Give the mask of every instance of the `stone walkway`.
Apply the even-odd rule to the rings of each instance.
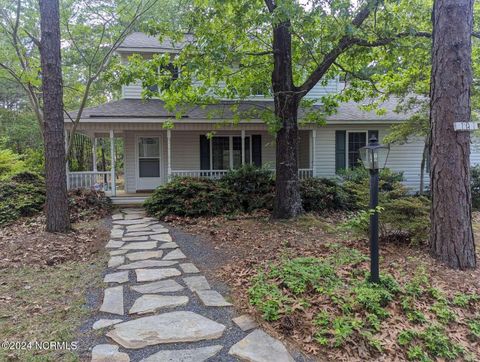
[[[123,361],[174,362],[231,361],[273,362],[294,361],[284,345],[264,332],[247,316],[236,316],[230,303],[219,293],[211,288],[208,281],[194,264],[188,260],[167,229],[156,220],[145,216],[143,209],[124,209],[112,216],[113,224],[111,239],[106,246],[110,254],[107,273],[104,278],[105,286],[103,302],[91,328],[102,334],[104,343],[92,347],[92,361],[99,362]]]

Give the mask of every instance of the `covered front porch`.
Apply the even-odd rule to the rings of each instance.
[[[122,124],[81,123],[79,132],[91,138],[92,152],[91,169],[71,171],[67,168],[67,184],[69,189],[80,188],[93,189],[105,191],[111,198],[122,200],[144,198],[157,187],[176,177],[195,177],[215,179],[221,178],[230,170],[249,163],[275,170],[275,140],[267,131],[264,125],[257,124],[234,126],[215,127],[210,124],[176,124],[174,129],[164,129],[158,124]],[[316,129],[301,129],[299,133],[299,179],[315,176],[315,149]],[[105,167],[98,167],[98,139],[109,142],[109,164]],[[119,138],[123,141],[119,147]]]

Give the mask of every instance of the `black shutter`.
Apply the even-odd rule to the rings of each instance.
[[[368,135],[367,144],[368,144],[370,139],[374,134],[375,136],[379,142],[379,134],[378,130],[370,130],[368,131]]]
[[[346,168],[346,131],[336,131],[335,134],[335,168],[336,172],[338,171]]]
[[[200,169],[203,170],[209,170],[210,168],[210,141],[207,137],[206,135],[200,135]]]
[[[253,135],[251,136],[252,142],[252,161],[255,166],[260,167],[262,166],[262,148],[261,135]]]

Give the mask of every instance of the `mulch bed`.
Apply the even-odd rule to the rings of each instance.
[[[101,220],[93,220],[72,225],[72,231],[66,234],[56,233],[49,233],[44,230],[45,218],[42,214],[35,217],[25,218],[0,229],[0,269],[25,266],[31,266],[46,267],[56,265],[70,261],[86,261],[94,254],[103,249],[103,245],[108,238],[109,230],[105,223]]]
[[[261,269],[265,269],[270,262],[278,261],[282,254],[292,258],[298,256],[326,257],[332,251],[323,244],[334,242],[350,248],[355,248],[368,256],[368,240],[350,240],[337,233],[332,233],[333,227],[341,222],[345,217],[341,214],[333,214],[327,217],[319,218],[309,215],[295,221],[279,222],[270,220],[267,212],[259,212],[252,215],[246,215],[233,218],[219,217],[197,219],[174,217],[168,218],[166,221],[188,232],[199,235],[207,242],[212,243],[214,248],[224,254],[229,261],[219,269],[211,271],[212,275],[221,279],[229,285],[235,307],[256,317],[257,321],[268,331],[321,360],[334,360],[349,361],[370,359],[387,360],[405,360],[404,350],[395,342],[399,332],[410,327],[403,317],[392,317],[383,323],[380,338],[384,345],[384,353],[374,358],[366,346],[360,342],[347,345],[341,348],[327,350],[318,345],[312,338],[315,328],[313,324],[313,312],[310,316],[303,312],[295,312],[286,318],[270,323],[262,320],[259,312],[248,303],[248,290],[251,286],[250,279]],[[425,266],[433,286],[443,289],[447,296],[451,297],[458,292],[480,294],[480,268],[474,271],[457,271],[451,270],[429,256],[427,246],[414,246],[393,242],[388,243],[384,241],[381,245],[381,272],[388,272],[400,283],[411,277],[421,263]],[[478,342],[470,342],[465,336],[465,331],[448,330],[450,336],[454,336],[455,342],[477,351],[480,357],[480,346]],[[475,213],[474,220],[477,240],[480,240],[480,213]],[[368,261],[352,267],[368,270],[369,266]],[[400,312],[393,305],[391,312],[394,316]],[[320,310],[329,306],[318,305],[316,309]]]

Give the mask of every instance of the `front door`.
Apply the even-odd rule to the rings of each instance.
[[[137,153],[138,157],[137,162],[137,190],[153,190],[161,184],[161,152],[160,137],[137,137]]]

